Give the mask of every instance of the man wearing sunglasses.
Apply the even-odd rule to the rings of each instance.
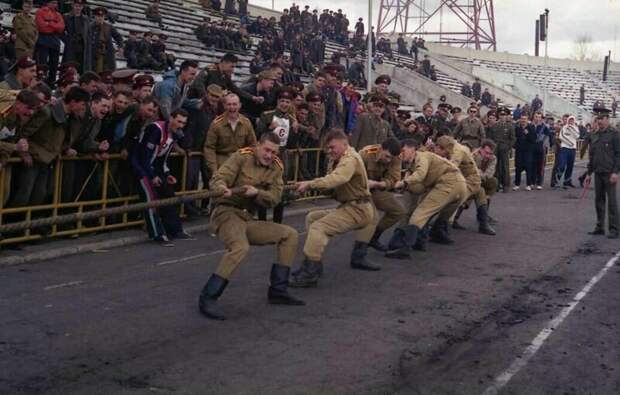
[[[454,131],[454,135],[458,142],[469,145],[473,149],[480,147],[481,143],[485,138],[485,132],[483,124],[477,116],[478,112],[478,108],[472,105],[468,110],[468,117],[462,120],[456,127]]]

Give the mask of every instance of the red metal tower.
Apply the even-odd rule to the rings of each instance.
[[[496,39],[493,0],[381,0],[377,28],[377,34],[404,33],[409,36],[419,36],[430,42],[434,42],[478,49],[489,49],[496,50]]]

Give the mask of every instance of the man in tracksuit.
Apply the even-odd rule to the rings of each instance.
[[[135,147],[130,155],[130,160],[137,183],[137,188],[142,200],[148,202],[163,198],[174,197],[174,186],[178,180],[171,174],[167,164],[167,160],[174,143],[183,136],[183,129],[187,121],[188,113],[182,109],[177,109],[171,113],[168,121],[156,121],[147,126],[139,142]],[[173,246],[168,239],[193,239],[190,235],[183,231],[182,225],[178,214],[176,205],[157,208],[152,208],[145,211],[145,218],[148,233],[150,238],[164,246]]]

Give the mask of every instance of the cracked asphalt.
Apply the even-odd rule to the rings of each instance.
[[[415,254],[413,261],[391,261],[372,251],[370,258],[384,265],[380,272],[352,271],[348,264],[353,235],[333,239],[326,252],[325,273],[317,289],[290,291],[307,302],[307,307],[271,306],[266,303],[268,275],[275,256],[273,247],[253,248],[220,300],[229,320],[221,322],[206,320],[197,312],[197,297],[206,279],[216,266],[224,246],[206,233],[197,234],[197,241],[178,242],[174,249],[142,244],[61,258],[38,263],[0,268],[0,394],[482,394],[523,351],[550,320],[559,313],[620,249],[618,241],[585,234],[594,227],[593,190],[579,203],[580,190],[547,190],[501,194],[494,197],[490,212],[498,221],[496,238],[477,234],[473,208],[465,213],[461,222],[470,230],[451,232],[457,243],[451,246],[429,245],[429,251]],[[610,269],[553,332],[526,365],[498,392],[508,394],[620,394],[620,344],[619,331],[620,265]],[[303,215],[286,219],[288,223],[303,232]]]

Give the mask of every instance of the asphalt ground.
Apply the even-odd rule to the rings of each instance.
[[[380,272],[354,271],[347,265],[353,241],[352,234],[333,239],[325,252],[325,273],[317,289],[290,291],[307,302],[305,307],[273,306],[266,304],[268,275],[275,256],[273,247],[254,247],[220,300],[229,320],[222,322],[207,320],[198,313],[197,296],[222,254],[222,244],[207,233],[198,233],[196,241],[178,242],[173,249],[145,243],[0,268],[0,381],[0,394],[484,394],[616,394],[620,392],[620,341],[618,337],[620,289],[620,266],[612,259],[620,248],[618,241],[586,235],[594,226],[593,189],[580,201],[581,190],[521,191],[495,195],[490,212],[498,220],[496,237],[477,234],[473,208],[461,217],[468,230],[451,232],[457,243],[449,247],[430,244],[428,252],[417,252],[412,261],[392,261],[372,251],[370,258],[384,265]],[[286,222],[303,232],[303,215],[288,217]]]

